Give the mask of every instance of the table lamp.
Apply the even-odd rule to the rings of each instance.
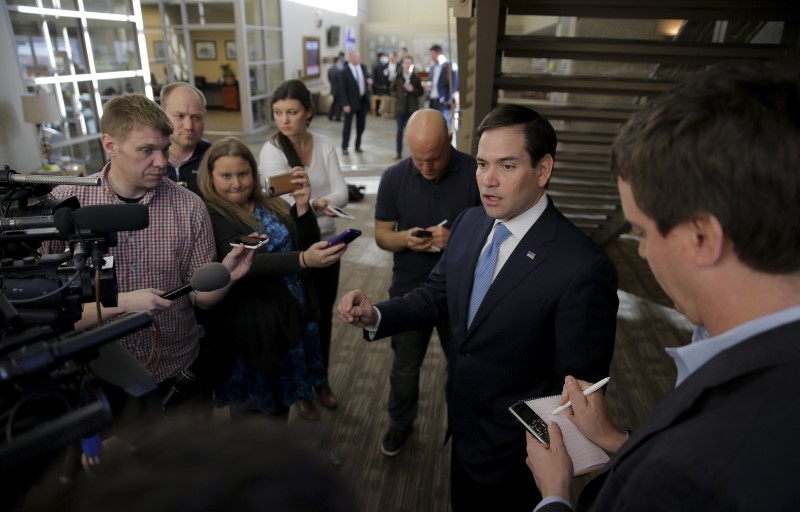
[[[34,94],[22,94],[23,117],[25,122],[37,125],[40,132],[42,158],[45,165],[49,163],[51,149],[49,142],[50,137],[44,128],[44,123],[51,123],[60,122],[62,119],[61,113],[56,100],[55,93]]]

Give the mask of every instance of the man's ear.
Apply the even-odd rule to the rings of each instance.
[[[724,231],[718,219],[714,216],[707,213],[695,215],[687,224],[691,237],[691,243],[695,258],[696,263],[701,266],[711,266],[719,262],[723,255],[725,243]]]
[[[553,157],[548,154],[541,158],[536,166],[535,170],[537,178],[537,182],[540,187],[544,188],[547,184],[551,176],[554,163]]]
[[[114,157],[116,153],[116,142],[114,138],[110,135],[105,133],[101,135],[101,144],[104,150],[108,156],[110,158]]]

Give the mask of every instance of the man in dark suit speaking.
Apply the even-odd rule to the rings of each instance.
[[[797,510],[800,502],[798,475],[800,409],[797,390],[800,369],[800,124],[800,85],[796,71],[781,65],[752,62],[724,64],[692,77],[685,85],[648,104],[620,133],[612,151],[612,175],[616,178],[624,213],[640,240],[639,251],[663,288],[689,320],[701,327],[690,345],[668,349],[678,368],[676,387],[628,438],[612,423],[602,392],[585,397],[572,377],[566,382],[576,425],[591,439],[616,455],[581,492],[577,510],[725,511]],[[557,426],[550,426],[550,449],[529,438],[527,451],[537,484],[546,498],[536,510],[569,511],[571,464]]]
[[[539,499],[520,451],[525,445],[524,429],[508,411],[508,407],[520,399],[560,394],[565,376],[573,372],[592,382],[607,376],[614,345],[617,305],[617,277],[615,268],[603,251],[559,212],[545,192],[552,172],[557,141],[552,125],[533,110],[513,105],[501,105],[486,116],[478,129],[477,180],[483,206],[466,209],[454,222],[446,249],[425,284],[404,295],[374,306],[360,289],[343,296],[337,309],[343,322],[366,328],[365,337],[377,339],[420,326],[435,324],[440,315],[449,315],[451,330],[446,389],[450,432],[452,436],[451,497],[454,510],[480,510],[531,511]]]

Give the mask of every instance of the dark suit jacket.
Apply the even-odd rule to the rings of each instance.
[[[369,77],[366,66],[360,63],[360,65],[365,82],[365,102],[362,101],[356,79],[348,64],[343,69],[340,74],[340,84],[341,88],[340,92],[342,97],[342,106],[350,106],[353,112],[359,111],[362,108],[369,108],[370,93],[369,86],[366,82]]]
[[[449,84],[449,76],[451,65],[451,61],[446,61],[442,66],[438,81],[434,84],[438,92],[440,102],[450,104],[452,100]],[[452,90],[454,94],[458,90],[458,80],[457,71],[453,70],[453,85]]]
[[[800,321],[758,335],[722,352],[696,371],[662,401],[600,473],[589,482],[580,496],[577,509],[602,511],[645,510],[649,511],[776,510],[797,510],[800,499],[797,466],[800,455],[798,436],[800,421],[800,401],[797,397],[797,384],[800,373]],[[568,510],[566,506],[553,504],[542,509],[547,511]]]
[[[565,375],[570,374],[588,381],[596,381],[608,375],[614,345],[617,307],[617,275],[614,266],[601,249],[558,212],[551,200],[542,215],[522,239],[493,282],[468,331],[466,325],[473,277],[480,254],[493,223],[482,207],[467,209],[454,223],[446,249],[425,285],[403,296],[377,305],[383,317],[376,337],[383,337],[421,325],[433,324],[440,314],[449,314],[452,331],[452,345],[449,351],[446,392],[450,428],[456,452],[472,479],[486,483],[500,482],[515,466],[525,465],[525,433],[507,408],[520,399],[560,394]]]
[[[329,69],[327,74],[330,85],[330,91],[333,96],[336,97],[340,96],[341,92],[341,87],[340,83],[342,70],[336,67],[336,65],[332,65]]]

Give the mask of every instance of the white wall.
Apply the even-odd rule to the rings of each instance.
[[[407,47],[420,69],[426,69],[430,64],[429,49],[434,43],[442,46],[447,56],[452,60],[457,60],[455,19],[447,6],[447,0],[404,0],[400,1],[368,0],[368,22],[363,25],[363,39],[366,46],[361,48],[362,61],[372,63],[378,51],[396,50],[403,46]],[[447,40],[448,23],[450,27],[450,44]]]
[[[447,5],[447,0],[404,0],[400,1],[384,0],[368,0],[367,4],[369,23],[377,22],[403,24],[412,29],[418,24],[435,24],[443,27],[449,15]]]
[[[281,8],[283,35],[284,72],[287,79],[294,78],[303,78],[298,74],[302,72],[303,62],[303,36],[319,37],[321,45],[321,56],[323,62],[320,79],[308,80],[306,84],[312,92],[328,90],[327,73],[330,63],[341,50],[347,53],[351,50],[343,46],[345,28],[352,28],[356,35],[356,49],[360,49],[361,39],[361,25],[367,21],[367,0],[358,0],[358,16],[351,16],[299,4],[286,0],[281,0]],[[334,47],[327,47],[327,28],[333,25],[341,26],[339,45]]]
[[[0,68],[5,71],[0,74],[0,170],[6,165],[19,172],[30,172],[41,167],[41,161],[38,136],[35,125],[25,123],[23,119],[21,99],[24,90],[19,71],[19,67],[16,54],[16,48],[12,35],[10,20],[6,8],[5,1],[0,1]]]

